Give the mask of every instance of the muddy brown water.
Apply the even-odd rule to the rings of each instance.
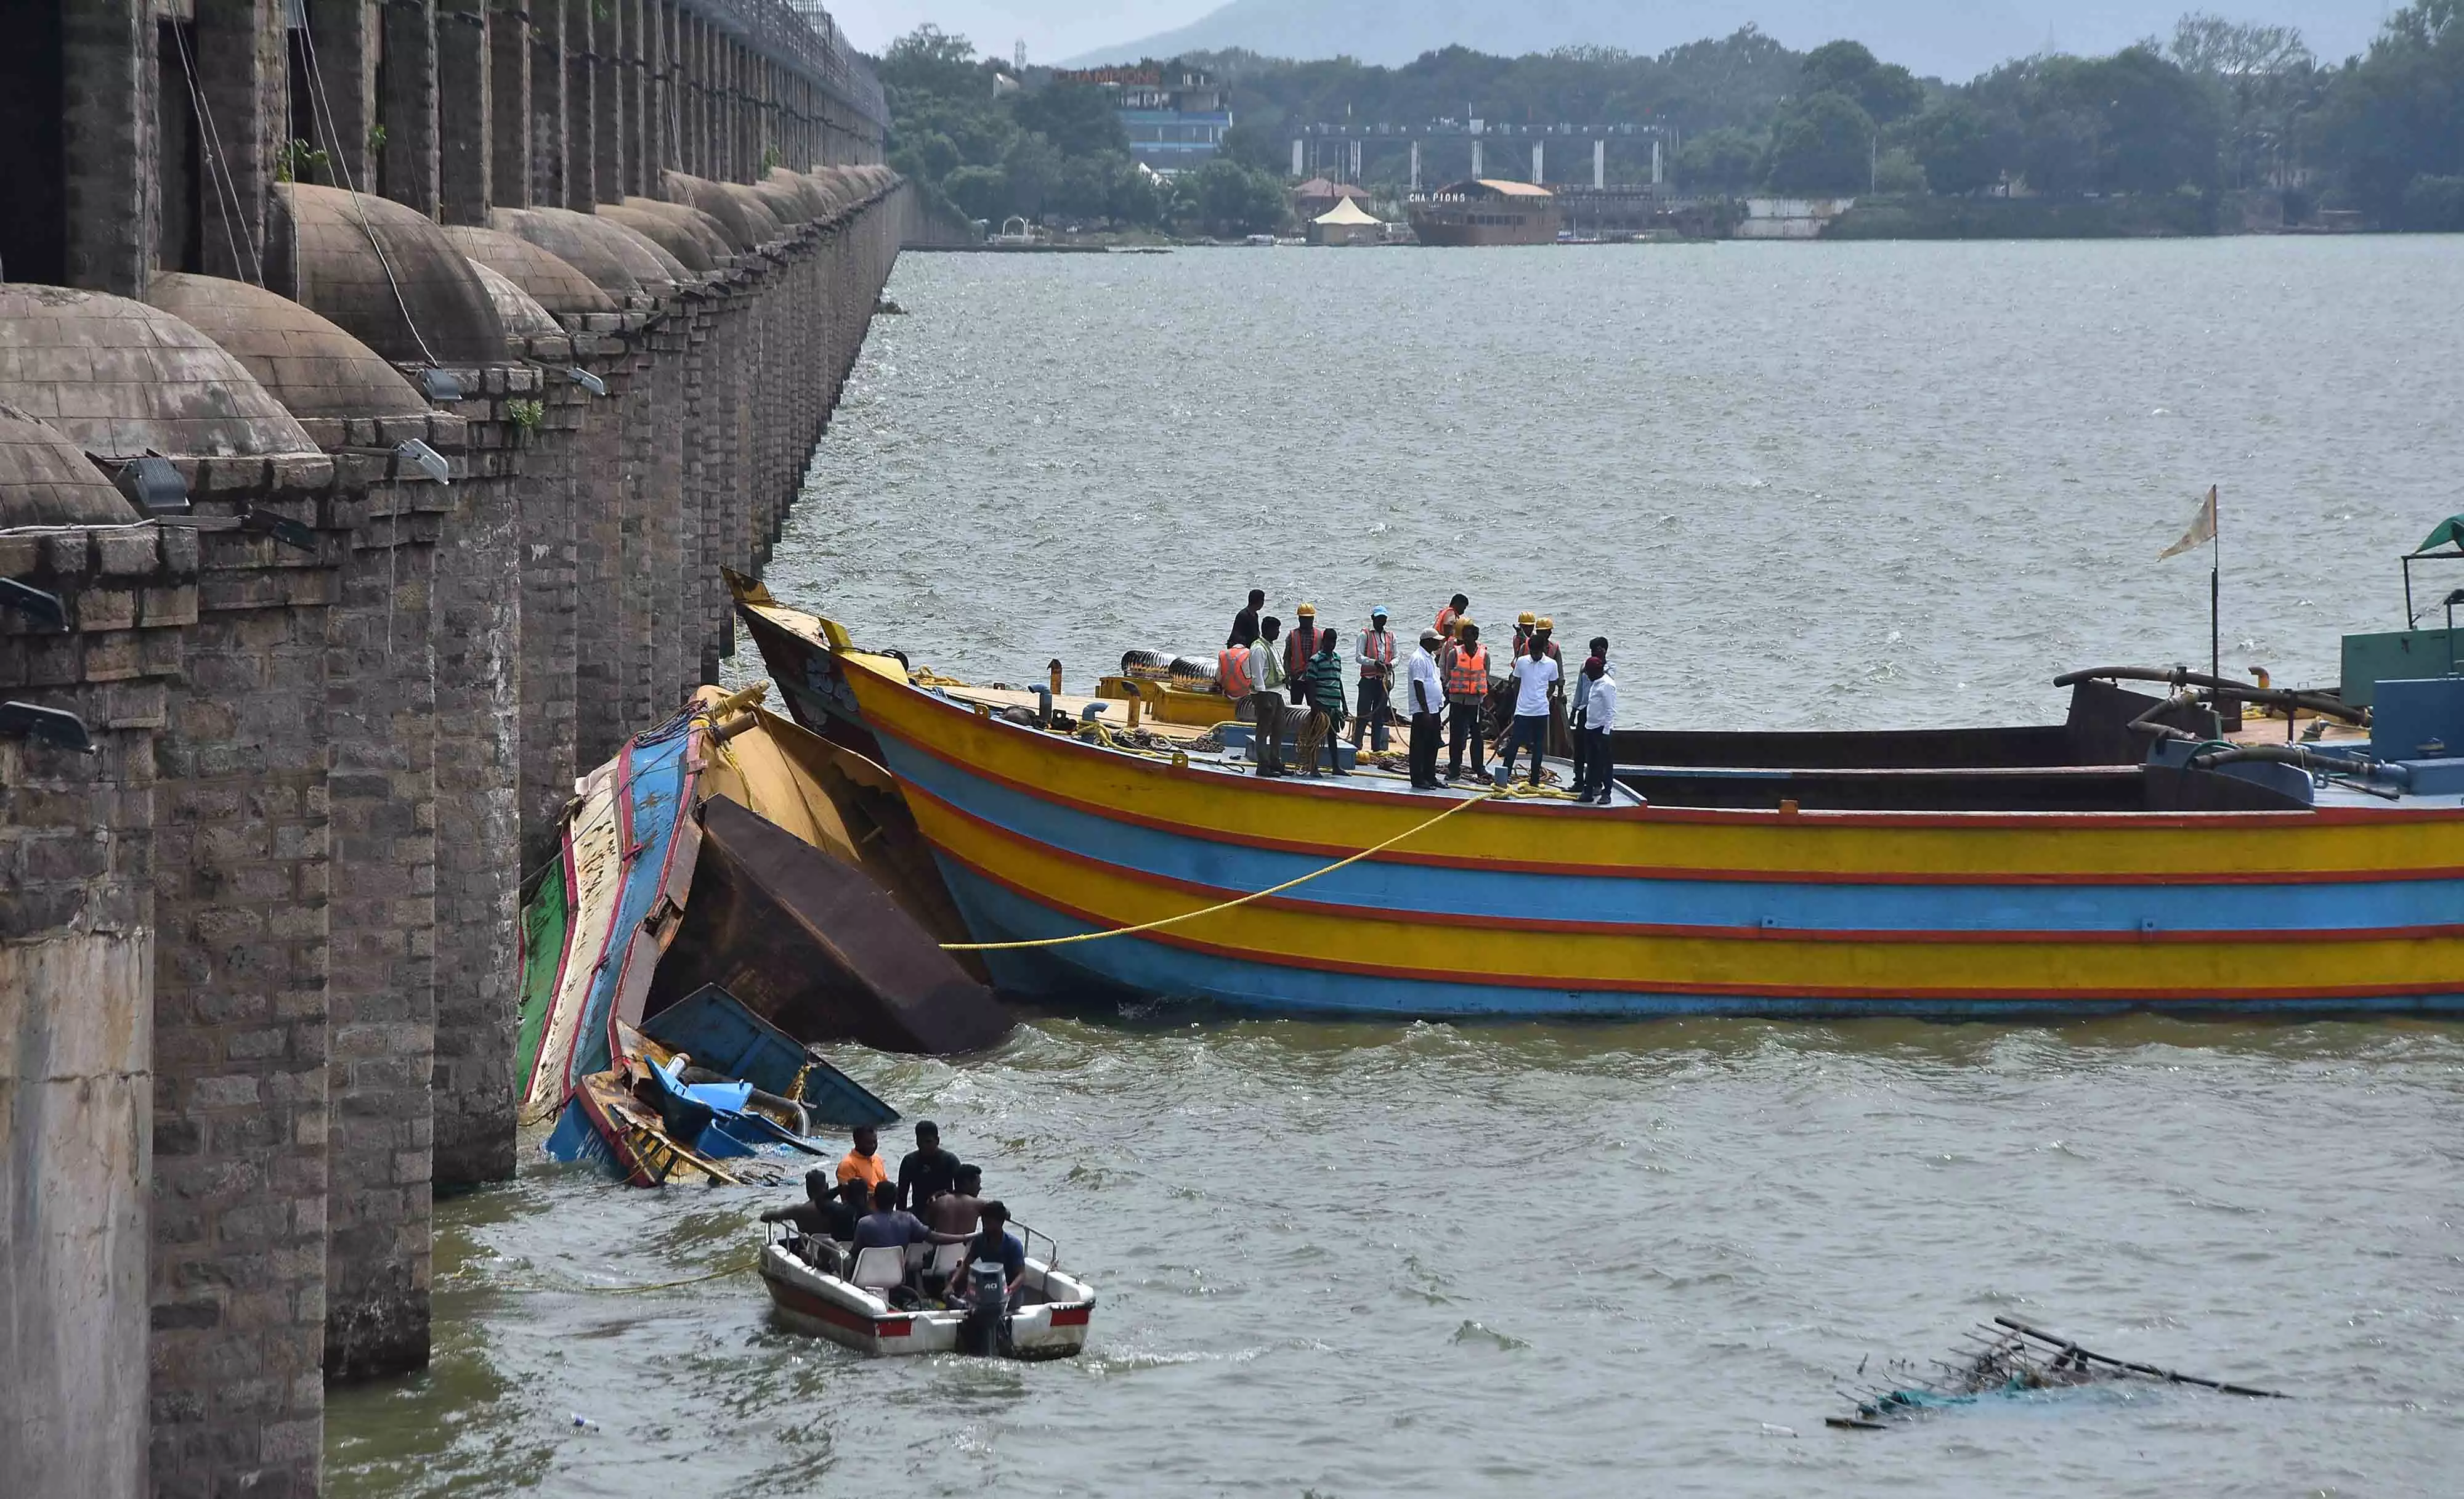
[[[849,1070],[947,1138],[1102,1294],[1089,1355],[1062,1365],[867,1361],[773,1328],[745,1261],[771,1190],[626,1191],[526,1155],[519,1180],[439,1206],[435,1365],[421,1378],[334,1396],[327,1483],[336,1494],[2446,1494],[2464,1465],[2464,1026],[2430,1022],[2245,1024],[2136,1016],[2045,1026],[1727,1022],[1463,1025],[1281,1023],[1159,1006],[1037,1014],[995,1054],[953,1063],[844,1052]],[[2400,614],[2393,557],[2464,501],[2464,239],[2075,245],[1727,246],[1466,254],[1225,252],[1134,257],[910,257],[781,546],[772,587],[950,672],[1023,681],[1058,654],[1077,679],[1131,645],[1211,650],[1250,583],[1345,621],[1381,602],[1414,624],[1458,586],[1492,620],[1528,606],[1617,639],[1632,722],[1864,726],[2043,718],[2058,669],[2205,654],[2205,564],[2153,562],[2209,482],[2225,492],[2227,662],[2331,680],[2339,632]],[[1823,1430],[1859,1361],[1935,1356],[1996,1312],[2052,1325],[2107,1352],[2295,1392],[2282,1403],[2145,1386],[1991,1400],[1880,1435]]]

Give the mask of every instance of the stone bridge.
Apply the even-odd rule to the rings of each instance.
[[[314,1494],[328,1384],[421,1367],[429,1356],[431,1195],[512,1175],[517,888],[550,842],[575,778],[713,675],[731,640],[718,565],[759,568],[862,341],[913,203],[880,159],[880,90],[816,7],[750,0],[42,0],[17,9],[0,73],[0,1488],[23,1495]]]

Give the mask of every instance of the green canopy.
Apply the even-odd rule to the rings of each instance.
[[[2464,514],[2445,519],[2425,539],[2412,555],[2420,555],[2445,544],[2453,544],[2464,550]]]

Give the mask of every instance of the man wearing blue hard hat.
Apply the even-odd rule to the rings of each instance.
[[[1365,731],[1375,753],[1386,753],[1389,748],[1390,692],[1397,658],[1395,640],[1388,627],[1389,609],[1380,606],[1372,611],[1369,628],[1358,636],[1354,653],[1359,664],[1359,682],[1351,741],[1355,751],[1361,749]]]

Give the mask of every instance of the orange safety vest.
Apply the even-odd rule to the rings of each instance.
[[[1490,685],[1485,646],[1476,646],[1467,651],[1458,648],[1443,670],[1445,691],[1449,700],[1485,700]]]
[[[1237,700],[1251,694],[1253,690],[1248,678],[1248,649],[1244,647],[1229,647],[1219,652],[1219,685],[1226,695]]]
[[[1437,614],[1434,627],[1437,633],[1442,638],[1450,638],[1454,622],[1459,617],[1450,606],[1441,609]]]
[[[1362,642],[1366,646],[1372,662],[1391,669],[1395,660],[1395,638],[1391,629],[1382,633],[1366,629],[1362,633]]]

